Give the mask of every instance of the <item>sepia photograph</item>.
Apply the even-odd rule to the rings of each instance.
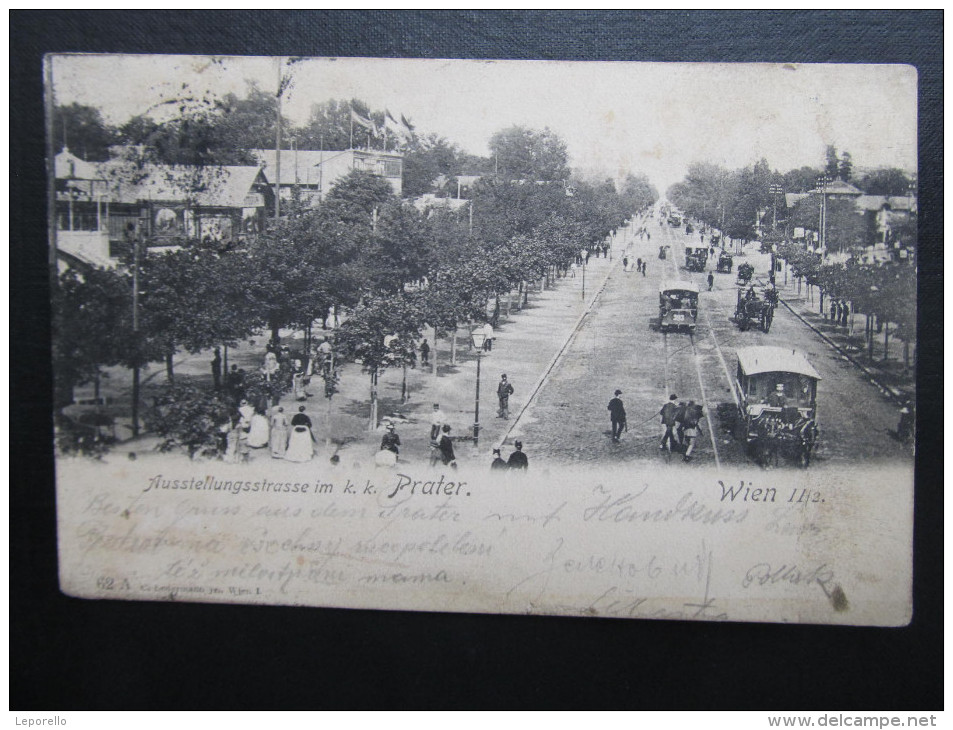
[[[66,54],[47,57],[48,161],[56,196],[50,219],[60,575],[65,593],[93,597],[650,618],[904,625],[911,611],[917,252],[917,71],[909,66],[813,64],[688,64]],[[745,103],[751,86],[764,87],[760,104]]]

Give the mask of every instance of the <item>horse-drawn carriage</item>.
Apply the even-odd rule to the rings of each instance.
[[[733,256],[728,252],[723,250],[720,254],[717,263],[717,271],[720,273],[731,273],[733,265]]]
[[[821,377],[802,354],[790,348],[760,346],[744,348],[737,350],[738,364],[735,385],[739,413],[738,436],[745,440],[748,451],[762,466],[777,465],[780,457],[789,458],[802,467],[808,466],[819,439],[819,430],[817,426],[817,384]]]
[[[685,329],[693,334],[696,326],[699,289],[695,283],[687,281],[673,281],[662,281],[659,290],[659,330],[663,332]]]
[[[689,246],[685,250],[685,266],[688,271],[699,272],[705,271],[708,257],[708,249],[703,247],[698,247],[694,248]]]
[[[667,252],[670,247],[667,245],[659,245],[659,251],[658,258],[661,260],[665,260],[667,257]]]
[[[733,319],[741,331],[746,331],[754,327],[758,327],[765,333],[769,333],[773,320],[774,310],[777,304],[777,295],[775,289],[769,289],[760,295],[751,287],[747,289],[738,287],[736,308]]]
[[[754,272],[754,266],[746,262],[739,265],[737,272],[737,284],[747,285],[752,279]]]
[[[694,232],[694,228],[692,224],[690,222],[685,224],[685,231],[686,235],[688,235]]]

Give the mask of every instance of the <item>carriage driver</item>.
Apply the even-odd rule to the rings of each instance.
[[[785,407],[787,400],[784,393],[784,387],[782,383],[778,383],[774,392],[767,397],[767,403],[769,406],[782,408]]]

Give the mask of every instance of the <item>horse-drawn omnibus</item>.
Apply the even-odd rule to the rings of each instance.
[[[694,247],[688,246],[685,250],[685,265],[687,270],[697,272],[704,272],[706,267],[709,252],[707,247]]]
[[[804,467],[808,466],[819,437],[817,422],[817,385],[821,377],[802,353],[790,348],[767,346],[757,346],[737,349],[736,399],[739,411],[738,436],[744,438],[749,451],[764,466],[777,462],[780,455],[789,458]]]
[[[659,289],[659,329],[663,332],[685,329],[691,333],[695,331],[697,316],[699,290],[697,285],[691,281],[668,280],[661,283]]]

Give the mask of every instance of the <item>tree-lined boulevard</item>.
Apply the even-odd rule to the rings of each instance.
[[[295,129],[280,113],[282,90],[273,98],[252,85],[244,98],[198,99],[188,95],[175,118],[161,123],[142,115],[114,128],[96,110],[75,104],[56,109],[56,128],[113,176],[112,183],[132,183],[159,166],[182,191],[186,213],[254,148],[292,136],[297,145],[363,135],[361,144],[399,147],[405,163],[404,198],[378,173],[353,169],[315,201],[295,187],[259,231],[236,237],[181,235],[170,243],[139,232],[126,236],[117,267],[69,266],[57,274],[53,300],[58,444],[62,452],[181,451],[192,457],[240,460],[269,452],[245,444],[255,413],[276,429],[303,405],[319,455],[370,461],[387,423],[404,432],[400,460],[429,461],[439,436],[429,431],[429,404],[439,402],[453,442],[476,442],[481,412],[484,448],[465,457],[485,460],[488,446],[523,440],[533,459],[563,461],[659,459],[658,411],[671,394],[701,406],[703,415],[693,461],[726,466],[748,460],[746,445],[734,437],[736,349],[780,342],[805,354],[823,376],[819,390],[820,464],[908,454],[892,433],[900,404],[915,395],[910,366],[915,358],[916,220],[911,177],[894,168],[856,170],[850,154],[828,147],[826,166],[773,172],[765,159],[738,170],[696,162],[663,199],[642,173],[602,179],[572,171],[565,143],[552,130],[512,126],[493,134],[484,159],[357,100],[315,104],[309,126]],[[714,273],[711,292],[704,285],[721,251],[734,253],[739,273],[751,268],[756,286],[775,285],[782,301],[770,333],[739,329],[732,320],[737,290],[734,274]],[[702,290],[695,333],[658,332],[649,322],[658,312],[658,283],[664,279],[693,281]],[[607,437],[606,401],[620,388],[630,426],[617,443]],[[497,380],[506,371],[516,388],[511,422],[495,402]],[[702,270],[687,271],[684,247],[713,248]],[[837,344],[808,320],[829,314]],[[471,368],[483,365],[483,396]],[[427,206],[411,202],[417,193],[431,196]],[[74,404],[78,391],[93,405]]]

